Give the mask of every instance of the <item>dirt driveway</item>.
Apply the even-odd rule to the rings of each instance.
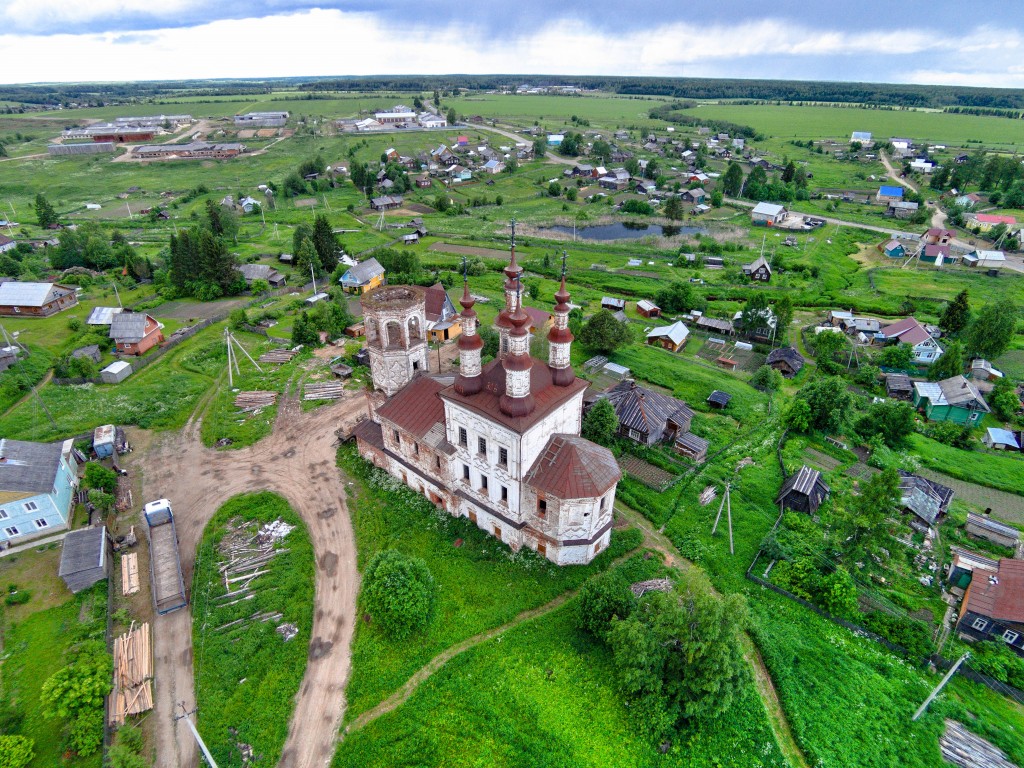
[[[234,495],[266,489],[284,496],[308,526],[317,562],[314,615],[309,660],[279,766],[290,768],[324,768],[332,758],[343,711],[358,588],[355,545],[342,476],[336,465],[336,429],[366,413],[366,398],[362,394],[304,413],[293,398],[282,402],[273,433],[252,447],[235,451],[217,451],[201,446],[198,421],[154,441],[151,448],[132,457],[142,470],[144,499],[169,498],[174,508],[186,586],[191,588],[196,553],[203,529],[220,505]],[[186,725],[173,719],[183,702],[189,710],[195,705],[191,613],[183,609],[154,620],[157,768],[189,768],[198,764],[198,750]]]

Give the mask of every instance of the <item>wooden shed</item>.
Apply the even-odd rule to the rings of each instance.
[[[109,577],[111,557],[109,540],[105,526],[100,526],[74,530],[68,533],[64,539],[59,569],[59,576],[73,593],[78,593]]]
[[[814,514],[830,493],[830,488],[821,476],[820,472],[804,465],[795,473],[786,478],[775,502],[784,507],[795,511]]]
[[[1003,546],[1016,547],[1019,540],[1020,534],[1017,529],[983,515],[968,512],[965,529],[968,534]]]

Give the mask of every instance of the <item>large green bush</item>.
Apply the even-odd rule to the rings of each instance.
[[[392,638],[401,640],[424,628],[432,616],[436,593],[434,580],[424,560],[407,556],[396,550],[386,550],[376,554],[367,567],[364,577],[362,596],[364,607],[376,623]]]

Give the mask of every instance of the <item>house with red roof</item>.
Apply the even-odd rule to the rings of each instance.
[[[943,349],[924,327],[914,317],[909,317],[890,325],[881,328],[878,335],[887,343],[909,344],[913,350],[913,359],[916,363],[929,365],[940,357],[943,353]]]
[[[966,590],[961,608],[961,616],[957,626],[958,633],[965,639],[976,640],[1003,641],[1019,655],[1024,655],[1024,560],[1000,559],[995,573],[975,569]]]
[[[1015,217],[1007,215],[1000,215],[979,213],[973,216],[973,222],[981,233],[986,233],[998,225],[1002,224],[1011,229],[1015,226],[1017,222]]]

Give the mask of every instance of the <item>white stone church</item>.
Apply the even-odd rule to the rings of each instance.
[[[509,263],[505,269],[505,306],[496,323],[501,337],[499,358],[481,365],[482,338],[477,334],[477,318],[467,279],[460,302],[463,333],[458,342],[460,362],[458,375],[431,374],[428,370],[423,289],[412,286],[384,286],[367,293],[362,299],[373,383],[388,399],[355,429],[359,453],[453,515],[466,517],[516,551],[525,545],[559,565],[587,563],[609,545],[615,490],[622,473],[610,451],[580,437],[583,397],[588,382],[576,378],[570,364],[569,298],[564,277],[555,298],[547,362],[529,356],[529,319],[521,304],[520,266],[516,263],[514,221]]]

